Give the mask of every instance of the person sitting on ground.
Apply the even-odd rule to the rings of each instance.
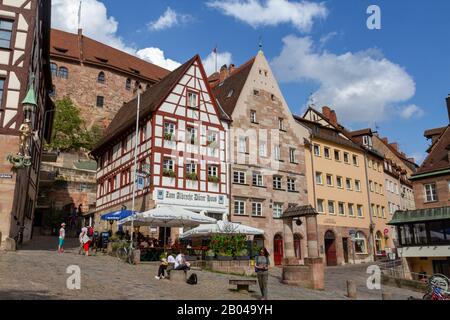
[[[165,279],[165,273],[168,268],[169,264],[167,259],[166,259],[165,255],[162,255],[161,259],[161,263],[159,267],[158,274],[158,275],[154,277],[159,280],[161,279]]]
[[[184,253],[180,252],[175,259],[175,270],[181,270],[186,271],[190,270],[190,263],[186,261]]]

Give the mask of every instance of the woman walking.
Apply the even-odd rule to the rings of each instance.
[[[258,256],[256,256],[255,267],[255,271],[256,271],[259,284],[261,292],[262,295],[261,300],[267,300],[267,290],[269,270],[270,261],[269,258],[269,253],[267,249],[263,247],[260,251]]]
[[[86,256],[89,256],[89,251],[91,240],[89,236],[88,235],[88,228],[84,227],[83,229],[82,227],[82,232],[80,236],[80,239],[83,245],[83,246],[85,253]]]

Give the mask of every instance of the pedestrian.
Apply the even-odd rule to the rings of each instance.
[[[262,298],[261,296],[261,300],[267,300],[267,295],[268,287],[267,289],[268,282],[269,268],[270,262],[269,257],[269,253],[267,249],[263,247],[260,251],[255,260],[255,270],[257,274],[258,282],[260,287]]]
[[[84,250],[83,237],[84,233],[83,235],[83,229],[82,229],[79,235],[79,244],[80,242],[79,250],[79,254],[82,255]]]
[[[89,236],[88,235],[88,230],[85,226],[83,229],[82,227],[82,234],[80,235],[82,244],[83,244],[83,248],[86,256],[89,256],[89,251],[91,240]]]
[[[58,254],[63,253],[64,253],[64,248],[65,234],[65,230],[66,224],[64,223],[62,223],[59,232],[59,239],[58,250]]]

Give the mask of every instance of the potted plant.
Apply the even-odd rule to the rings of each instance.
[[[191,173],[187,173],[186,177],[188,180],[197,181],[198,181],[198,177],[196,173],[192,172]]]
[[[216,255],[214,251],[210,249],[210,250],[207,251],[205,255],[205,259],[206,261],[210,261],[214,260]]]
[[[244,249],[236,253],[235,259],[241,261],[243,261],[250,260],[250,256],[248,250],[246,249]]]
[[[217,142],[215,141],[208,141],[207,145],[209,145],[207,146],[213,149],[217,148]]]
[[[217,256],[217,260],[222,261],[232,261],[233,259],[233,254],[231,250],[223,250],[225,251],[220,251]]]
[[[173,170],[169,170],[165,169],[163,171],[163,176],[168,177],[175,178],[175,172]]]
[[[169,141],[173,141],[173,139],[174,135],[171,133],[164,133],[164,140]]]
[[[220,182],[220,178],[216,176],[208,176],[208,181],[212,183],[218,183]]]

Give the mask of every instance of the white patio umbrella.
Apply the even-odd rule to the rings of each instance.
[[[209,224],[216,223],[217,220],[179,207],[167,206],[160,207],[144,212],[136,214],[120,221],[119,223],[125,226],[129,226],[132,225],[132,219],[135,226],[141,226],[164,227],[166,228],[171,227],[195,227],[204,224]],[[165,247],[166,234],[164,234],[164,249]],[[165,233],[166,229],[164,229]]]
[[[261,235],[265,234],[263,230],[240,224],[224,221],[219,221],[215,224],[209,224],[201,225],[182,234],[179,238],[184,238],[197,237],[208,236],[220,234],[225,234],[234,235],[238,234],[247,235]]]

